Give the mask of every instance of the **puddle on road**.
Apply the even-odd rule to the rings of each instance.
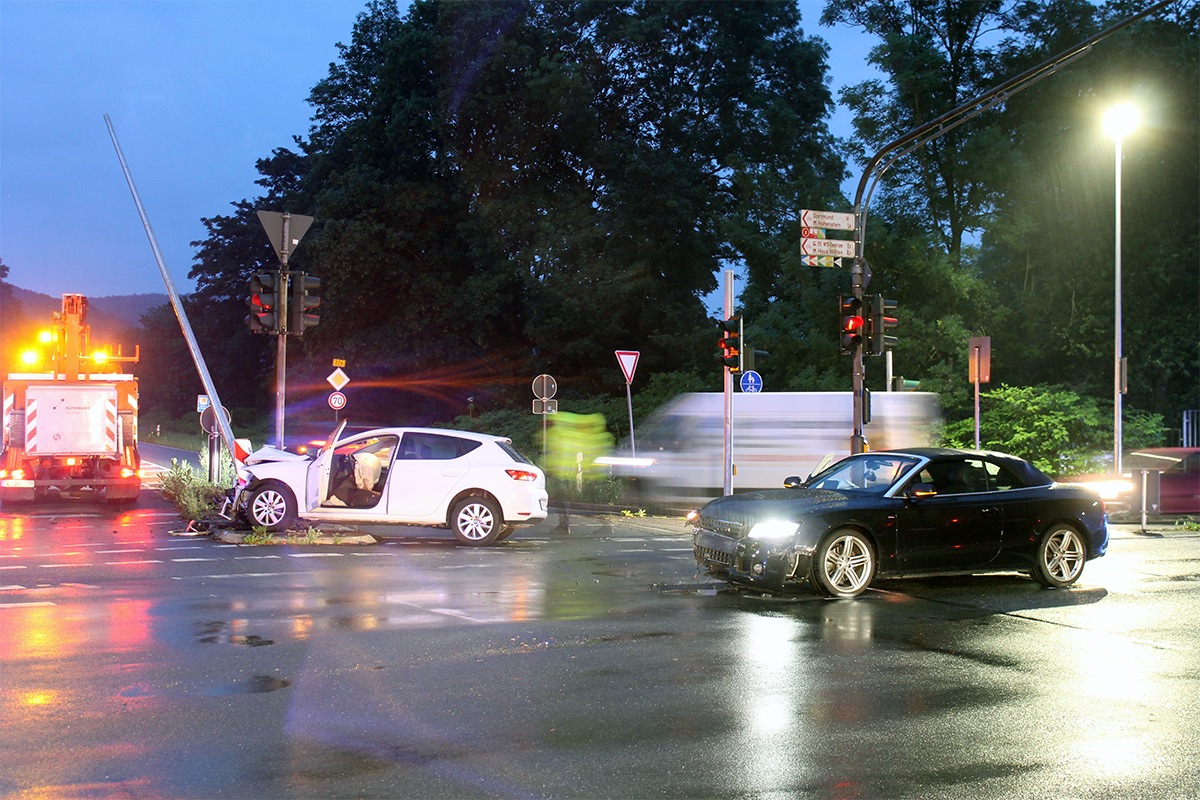
[[[212,644],[226,643],[241,646],[255,647],[272,645],[276,642],[271,639],[266,639],[254,634],[225,634],[227,623],[214,621],[197,624],[200,631],[199,643]]]
[[[266,675],[255,675],[248,679],[223,687],[216,688],[207,693],[213,696],[259,693],[267,693],[286,688],[293,684],[289,679]]]

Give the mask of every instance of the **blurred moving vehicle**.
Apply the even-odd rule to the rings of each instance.
[[[1104,555],[1109,541],[1104,504],[1096,492],[1077,485],[1056,483],[1023,459],[1001,453],[935,448],[911,448],[852,455],[804,480],[787,478],[787,488],[726,496],[710,502],[692,515],[694,556],[699,566],[734,583],[770,593],[782,592],[786,585],[807,583],[825,595],[851,598],[864,592],[876,578],[1020,570],[1046,587],[1066,587],[1078,580],[1087,561]]]
[[[493,545],[510,536],[517,527],[536,523],[547,516],[548,502],[543,472],[514,449],[507,438],[457,430],[417,428],[378,428],[340,439],[347,423],[341,422],[322,446],[306,456],[267,446],[248,455],[231,492],[232,507],[253,526],[276,532],[290,528],[298,519],[344,523],[384,523],[449,527],[460,544],[475,546]]]
[[[1148,448],[1130,452],[1123,459],[1123,474],[1119,479],[1109,475],[1094,475],[1066,479],[1098,491],[1105,502],[1111,517],[1115,519],[1135,518],[1141,514],[1143,489],[1142,472],[1148,473],[1146,484],[1148,499],[1146,510],[1148,515],[1200,514],[1200,447],[1172,447],[1168,448]]]
[[[597,462],[611,465],[614,475],[629,482],[630,501],[646,507],[688,510],[723,493],[724,457],[724,406],[722,393],[688,393],[675,398],[635,431],[636,459],[629,449]],[[809,473],[831,454],[848,454],[853,426],[853,401],[851,392],[734,393],[732,431],[735,492],[779,487],[786,475]],[[872,420],[864,429],[872,449],[930,445],[941,421],[938,397],[935,393],[891,392],[871,394]]]

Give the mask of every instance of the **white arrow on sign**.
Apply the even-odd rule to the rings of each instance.
[[[846,240],[801,238],[801,255],[847,257],[852,259],[855,255],[855,242]]]
[[[639,351],[614,351],[617,359],[626,380],[627,384],[631,384],[636,370],[637,363],[640,353]]]
[[[821,228],[850,231],[855,230],[855,215],[850,213],[815,210],[801,210],[800,215],[801,224],[806,227]]]

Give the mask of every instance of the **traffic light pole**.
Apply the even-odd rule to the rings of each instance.
[[[870,159],[860,179],[854,201],[856,255],[852,268],[852,287],[854,296],[861,299],[870,276],[866,271],[864,244],[866,222],[870,198],[877,183],[896,160],[942,136],[973,118],[1006,101],[1015,94],[1031,86],[1092,51],[1095,44],[1140,20],[1165,9],[1176,0],[1161,0],[1071,47],[888,143]],[[863,353],[861,343],[853,356],[854,402],[854,431],[851,442],[851,453],[865,452],[866,442],[862,434],[864,399]]]
[[[861,336],[852,357],[853,387],[853,430],[851,440],[851,453],[855,454],[865,452],[867,443],[864,434],[864,404],[865,366],[863,340]],[[863,242],[860,222],[855,222],[858,227],[856,244],[857,254],[851,266],[851,286],[854,297],[861,302],[864,296],[865,280],[865,260],[862,255]]]
[[[722,365],[723,377],[723,495],[732,495],[733,458],[732,439],[732,412],[733,376],[729,367]],[[734,302],[734,274],[732,270],[726,270],[724,274],[725,283],[724,288],[724,318],[728,319],[733,316]],[[739,341],[739,347],[743,344]]]
[[[289,282],[288,261],[290,250],[290,214],[285,211],[282,215],[283,234],[281,247],[278,254],[282,263],[277,284],[279,292],[279,307],[277,315],[278,324],[275,393],[275,419],[276,447],[282,450],[284,446],[284,433],[285,417],[287,329],[289,294]]]

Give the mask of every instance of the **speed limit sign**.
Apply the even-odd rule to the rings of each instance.
[[[336,411],[345,407],[347,400],[346,396],[341,391],[335,391],[330,394],[328,398],[328,404],[330,408]]]

